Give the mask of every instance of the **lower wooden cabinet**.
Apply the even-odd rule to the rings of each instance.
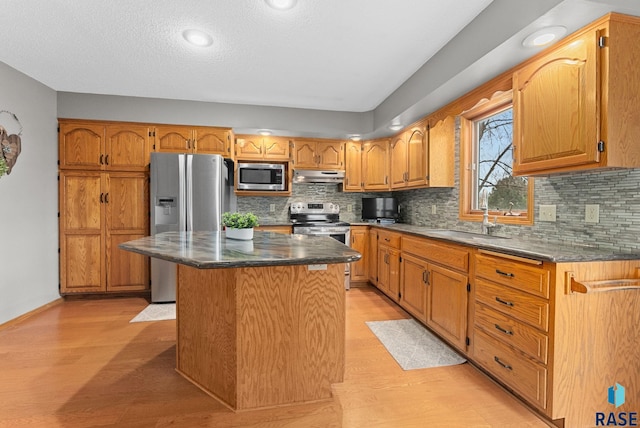
[[[103,173],[99,172],[60,171],[59,193],[60,269],[60,294],[131,291],[140,291],[149,289],[149,262],[147,257],[118,249],[119,243],[147,236],[149,231],[148,178],[146,173],[126,172]]]
[[[401,234],[387,231],[378,230],[377,261],[377,288],[383,292],[393,300],[398,302],[400,287],[400,240]]]
[[[288,225],[260,225],[255,228],[255,230],[262,231],[267,231],[271,232],[287,234],[291,234],[292,232],[292,226]]]
[[[467,343],[468,286],[468,267],[469,251],[462,247],[439,243],[437,241],[409,236],[402,236],[402,272],[400,305],[446,339],[457,348],[464,351]]]
[[[368,277],[368,268],[367,264],[368,260],[368,248],[369,242],[368,226],[351,226],[350,233],[350,247],[354,249],[362,254],[362,258],[356,262],[351,263],[351,282],[360,282],[367,281]]]
[[[378,230],[374,228],[370,228],[368,234],[368,259],[367,263],[368,273],[368,279],[371,284],[377,286],[378,253],[377,251],[378,247]]]

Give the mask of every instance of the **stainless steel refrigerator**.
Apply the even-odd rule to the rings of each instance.
[[[151,235],[169,231],[221,231],[221,216],[226,211],[236,211],[236,199],[232,184],[233,166],[218,155],[158,153],[151,153],[150,176]],[[176,298],[176,264],[170,262],[151,258],[151,302],[174,302]]]

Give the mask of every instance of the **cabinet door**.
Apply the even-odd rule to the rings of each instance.
[[[104,125],[100,124],[67,122],[60,123],[59,140],[59,151],[60,169],[70,169],[99,170],[103,169],[104,163],[104,132],[105,134]]]
[[[193,152],[193,141],[192,128],[190,127],[176,126],[169,126],[165,127],[155,127],[155,150],[161,152],[188,153]]]
[[[514,169],[514,175],[534,171],[594,163],[599,161],[598,145],[600,120],[599,107],[600,94],[598,89],[597,32],[591,31],[516,72],[513,77],[514,93]]]
[[[368,232],[367,227],[359,227],[355,226],[351,228],[350,236],[351,234],[351,247],[362,254],[362,258],[358,261],[354,263],[351,263],[351,281],[367,281],[368,276],[367,265],[367,258]]]
[[[393,248],[389,248],[388,251],[389,270],[388,287],[389,292],[388,294],[393,300],[397,302],[400,297],[400,281],[401,275],[400,250]]]
[[[427,182],[427,143],[426,126],[420,125],[410,129],[405,133],[407,156],[406,178],[405,183],[407,187],[415,187],[424,186]]]
[[[362,143],[358,142],[347,142],[345,146],[345,176],[343,188],[344,191],[362,191],[362,158],[361,154],[362,150]]]
[[[427,161],[427,167],[428,183],[429,187],[454,187],[454,180],[455,164],[454,160],[455,148],[455,116],[448,116],[442,120],[435,121],[431,125],[428,132],[427,151],[426,157]]]
[[[368,260],[368,271],[369,281],[373,284],[377,286],[378,260],[378,238],[376,229],[370,229],[369,231]]]
[[[377,261],[378,259],[377,268],[377,281],[376,285],[378,289],[388,295],[389,293],[389,280],[390,264],[388,247],[383,245],[378,245],[377,255],[378,254]]]
[[[194,140],[193,147],[195,153],[210,154],[218,154],[226,157],[230,157],[230,145],[231,131],[226,128],[204,127],[198,127],[193,129],[193,136]]]
[[[317,155],[316,150],[317,143],[312,141],[298,140],[294,140],[294,167],[299,169],[306,168],[316,168],[318,165],[318,159]]]
[[[344,143],[340,142],[317,142],[316,151],[318,162],[318,168],[325,169],[344,169]]]
[[[263,138],[264,158],[272,160],[289,160],[290,156],[290,139],[285,137],[273,137],[269,136]]]
[[[422,321],[426,322],[427,318],[427,305],[428,291],[427,284],[428,266],[427,262],[404,253],[401,265],[402,270],[401,275],[400,305],[406,310]]]
[[[147,171],[149,167],[150,157],[150,129],[147,125],[124,124],[110,124],[106,126],[106,153],[104,162],[107,170],[114,171]]]
[[[430,264],[429,285],[430,296],[427,314],[427,324],[460,349],[465,350],[466,344],[468,293],[467,288],[468,276]]]
[[[235,149],[236,159],[245,159],[249,160],[256,159],[263,159],[263,144],[261,136],[243,135],[237,135],[236,138]]]
[[[107,178],[107,187],[108,191],[105,195],[107,238],[106,264],[107,272],[107,291],[121,291],[144,290],[148,289],[149,283],[149,257],[119,249],[118,245],[129,240],[137,239],[148,235],[149,225],[149,199],[148,180],[146,174],[140,173],[111,173]]]
[[[103,250],[105,238],[103,224],[105,193],[103,179],[100,172],[73,172],[61,171],[60,176],[59,187],[59,202],[60,216],[59,221],[60,243],[60,292],[64,294],[78,292],[99,292],[106,290],[105,275],[104,254]]]
[[[390,156],[391,160],[390,173],[391,189],[403,188],[406,186],[406,176],[407,172],[406,168],[407,162],[407,145],[405,139],[405,134],[401,133],[391,140],[390,149]]]
[[[389,190],[389,139],[377,140],[365,143],[362,154],[363,164],[363,174],[364,190]]]

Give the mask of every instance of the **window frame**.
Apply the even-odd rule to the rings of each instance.
[[[470,109],[460,114],[460,184],[459,207],[459,219],[465,221],[483,222],[483,211],[479,209],[472,209],[474,188],[473,182],[475,175],[471,165],[476,163],[475,136],[474,121],[494,114],[513,106],[512,90],[501,92],[496,92],[491,99],[483,99]],[[523,215],[515,216],[507,216],[501,211],[488,211],[492,221],[497,216],[497,223],[505,224],[532,225],[534,218],[534,181],[533,177],[528,177],[527,211],[522,211]]]

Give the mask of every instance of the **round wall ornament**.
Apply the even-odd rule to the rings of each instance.
[[[8,115],[16,122],[19,127],[18,134],[9,134],[4,126],[0,122],[0,178],[5,174],[9,175],[14,167],[21,150],[21,136],[23,128],[16,115],[6,110],[0,110],[0,115],[4,114]],[[0,120],[3,119],[1,115]]]

